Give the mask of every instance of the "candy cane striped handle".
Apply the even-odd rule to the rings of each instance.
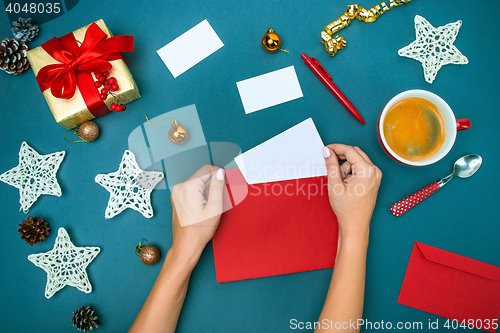
[[[414,206],[422,201],[441,188],[436,181],[426,187],[396,203],[391,207],[391,211],[393,215],[398,216],[402,215],[404,213]]]

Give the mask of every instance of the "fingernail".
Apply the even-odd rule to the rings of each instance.
[[[217,171],[217,172],[216,176],[217,180],[221,181],[224,180],[225,172],[225,170],[221,168]]]
[[[322,148],[323,154],[323,155],[325,159],[330,157],[331,155],[331,153],[328,147],[324,147]]]

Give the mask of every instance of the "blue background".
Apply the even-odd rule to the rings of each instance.
[[[498,147],[498,80],[499,76],[497,2],[416,0],[386,12],[373,23],[354,22],[340,33],[349,45],[332,59],[318,40],[323,27],[340,16],[351,1],[282,1],[278,0],[226,1],[81,1],[69,12],[40,26],[40,35],[28,45],[33,48],[54,36],[60,36],[102,18],[115,35],[135,35],[135,53],[124,54],[143,96],[128,106],[127,111],[119,114],[112,113],[96,120],[102,135],[92,144],[73,144],[63,140],[64,128],[55,123],[31,70],[17,77],[0,72],[1,119],[0,132],[0,173],[18,165],[18,151],[24,140],[42,154],[63,150],[67,152],[57,176],[63,192],[63,197],[41,196],[29,212],[50,222],[51,234],[42,244],[31,247],[19,238],[18,224],[28,216],[20,211],[18,189],[0,183],[2,254],[0,267],[2,303],[0,314],[3,332],[74,332],[71,323],[72,311],[89,303],[101,317],[98,332],[125,332],[134,320],[162,265],[147,267],[133,254],[140,237],[161,249],[163,259],[172,241],[170,194],[168,190],[157,190],[151,195],[155,216],[149,220],[130,208],[111,220],[104,220],[104,212],[110,193],[94,182],[95,174],[117,171],[131,131],[143,122],[146,113],[151,117],[191,104],[196,104],[207,142],[223,141],[236,143],[245,151],[311,116],[325,144],[337,142],[360,146],[383,172],[383,179],[372,221],[368,255],[364,318],[373,322],[427,322],[439,319],[442,332],[443,318],[398,304],[397,300],[414,240],[495,265],[500,266],[498,203],[500,157]],[[178,332],[288,332],[290,320],[315,321],[320,313],[332,273],[331,269],[221,284],[216,283],[212,246],[208,245],[193,273],[178,328]],[[384,154],[376,139],[377,118],[385,103],[396,94],[409,89],[424,89],[435,93],[448,102],[458,118],[470,117],[473,129],[459,133],[454,147],[446,157],[432,166],[413,168],[397,164]],[[67,286],[47,300],[44,296],[46,273],[27,260],[27,255],[52,250],[58,227],[66,227],[75,246],[100,246],[102,251],[87,269],[93,290],[89,295]],[[415,40],[414,19],[415,14],[424,16],[435,28],[461,19],[463,23],[454,45],[470,60],[468,65],[445,65],[432,85],[425,83],[421,63],[398,56],[397,51]],[[285,67],[294,65],[304,94],[303,98],[245,115],[235,82]],[[208,20],[225,46],[174,80],[157,54],[157,50],[204,19]],[[454,160],[467,153],[477,153],[483,156],[483,167],[469,180],[456,179],[400,218],[391,215],[390,206],[407,195],[450,173]],[[301,52],[317,58],[329,72],[338,86],[358,109],[366,121],[364,126],[354,120],[307,68],[300,57]],[[270,26],[282,36],[284,48],[291,52],[266,53],[260,45],[261,38]],[[0,14],[0,37],[12,37],[6,13]],[[359,5],[369,8],[377,2],[362,0]]]

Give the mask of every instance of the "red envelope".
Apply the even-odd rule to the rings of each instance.
[[[461,323],[464,319],[466,325],[473,320],[475,327],[493,333],[498,326],[498,319],[500,315],[500,267],[495,266],[478,261],[424,244],[415,242],[409,262],[399,297],[398,303],[450,319],[455,319]]]
[[[217,282],[224,282],[286,274],[333,267],[336,255],[338,235],[337,220],[329,204],[326,177],[318,177],[252,185],[247,184],[239,169],[226,170],[227,187],[233,207],[223,214],[218,229],[212,240],[213,245]]]

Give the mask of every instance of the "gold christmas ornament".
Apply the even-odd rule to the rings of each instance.
[[[67,140],[65,136],[69,130],[69,129],[65,132],[64,137],[65,140],[69,142],[75,143],[82,142],[90,142],[95,140],[99,135],[100,131],[98,125],[91,121],[87,121],[83,123],[82,123],[79,128],[74,131],[74,134],[80,137],[82,140],[75,141]]]
[[[262,45],[265,50],[269,52],[275,52],[279,50],[289,53],[287,50],[280,49],[281,45],[281,39],[279,35],[271,28],[269,28],[266,34],[263,36],[262,41]]]
[[[188,137],[188,133],[187,129],[183,126],[182,126],[174,119],[170,117],[166,117],[154,123],[151,123],[147,115],[145,115],[146,118],[149,125],[155,126],[158,127],[170,127],[169,131],[168,132],[168,137],[171,142],[175,144],[182,144],[187,141]],[[155,125],[158,123],[162,121],[168,118],[172,119],[171,125],[167,126],[163,126]]]
[[[140,257],[141,262],[146,265],[150,266],[156,264],[159,260],[161,256],[160,251],[155,246],[149,245],[149,244],[149,242],[145,239],[141,239],[139,243],[140,244],[136,246],[135,250],[135,254]],[[148,245],[146,246],[142,246],[141,244],[143,240],[148,244]]]
[[[99,135],[100,131],[98,125],[91,121],[87,121],[83,123],[82,123],[79,128],[75,132],[79,137],[88,142],[90,142],[96,139]]]
[[[384,1],[380,5],[376,5],[368,10],[356,4],[352,5],[348,5],[346,11],[336,20],[325,26],[325,30],[321,32],[321,42],[325,47],[326,51],[333,57],[336,53],[336,52],[346,46],[346,42],[342,36],[336,36],[333,39],[332,35],[349,25],[354,18],[364,22],[373,22],[382,14],[393,7],[412,1],[410,0],[390,0],[388,7]]]
[[[188,133],[186,129],[182,126],[174,119],[173,121],[172,119],[171,127],[168,133],[169,140],[175,144],[181,144],[185,142],[188,138]]]

